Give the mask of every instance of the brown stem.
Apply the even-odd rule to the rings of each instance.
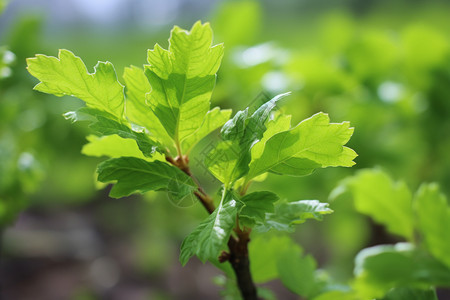
[[[190,176],[197,186],[197,191],[194,192],[194,194],[199,200],[208,212],[210,215],[215,209],[215,207],[212,199],[204,190],[195,176],[191,172],[188,166],[188,160],[187,156],[179,156],[175,159],[169,156],[166,156],[166,160],[173,165],[177,167],[184,172],[189,176]]]
[[[237,223],[235,230],[237,237],[230,236],[228,243],[230,253],[222,253],[218,259],[222,262],[229,261],[235,273],[239,289],[244,300],[257,300],[257,291],[251,275],[248,254],[248,244],[250,231],[246,230],[242,231]],[[214,213],[215,207],[212,198],[206,193],[195,176],[191,172],[188,165],[189,160],[187,156],[179,156],[174,159],[170,156],[166,156],[166,160],[173,165],[177,167],[191,177],[196,184],[198,188],[194,193],[199,200],[208,212],[210,214]]]
[[[238,286],[242,296],[246,300],[257,300],[257,291],[255,286],[251,275],[249,261],[248,252],[249,232],[245,232],[238,230],[238,239],[230,238],[228,245],[230,250],[230,254],[228,259],[235,273],[237,280]]]

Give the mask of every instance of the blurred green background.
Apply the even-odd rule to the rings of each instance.
[[[338,168],[322,169],[307,177],[289,178],[270,175],[266,181],[252,185],[251,190],[270,189],[289,200],[316,199],[326,202],[331,191],[342,179],[359,169],[379,166],[397,178],[403,178],[414,191],[424,181],[438,181],[446,195],[450,195],[450,7],[449,1],[302,0],[264,1],[148,0],[69,0],[13,0],[8,3],[0,1],[0,65],[0,222],[3,228],[1,278],[4,299],[129,299],[219,299],[219,289],[211,280],[220,272],[193,259],[184,269],[178,262],[178,250],[182,240],[205,215],[201,205],[174,205],[165,195],[153,193],[117,200],[107,198],[108,189],[95,184],[95,165],[103,159],[85,156],[80,153],[90,131],[82,124],[71,124],[61,115],[82,105],[77,99],[62,99],[34,92],[31,88],[38,82],[25,71],[25,59],[39,53],[55,56],[60,48],[69,49],[84,60],[90,71],[98,60],[113,62],[120,77],[125,66],[145,64],[146,50],[158,43],[166,48],[170,29],[175,25],[189,29],[196,20],[210,21],[215,34],[215,43],[225,43],[225,55],[212,99],[213,106],[238,110],[281,92],[293,91],[279,110],[293,115],[293,125],[319,111],[329,112],[332,122],[350,121],[356,130],[349,144],[359,155],[356,166],[350,169]],[[345,283],[352,274],[354,256],[361,248],[382,243],[392,243],[400,240],[354,210],[350,201],[343,200],[330,203],[335,213],[321,222],[304,223],[294,236],[298,243],[339,281]],[[208,140],[195,148],[193,168],[211,193],[220,185],[205,171],[201,161]],[[277,282],[268,283],[280,299],[298,299]]]

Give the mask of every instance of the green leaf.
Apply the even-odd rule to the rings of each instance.
[[[138,132],[134,131],[126,125],[105,117],[101,116],[97,116],[97,121],[91,124],[90,128],[102,135],[109,135],[116,134],[121,137],[127,139],[134,139],[142,153],[147,157],[152,157],[155,152],[158,152],[162,153],[161,146],[156,142],[150,139],[148,135],[143,132]]]
[[[190,151],[196,144],[210,133],[223,125],[229,118],[231,114],[231,110],[221,110],[217,107],[207,113],[201,126],[193,133],[185,138],[181,143],[182,148],[184,149],[185,153],[189,153]]]
[[[251,155],[252,161],[257,160],[263,154],[266,142],[273,136],[278,133],[289,130],[291,122],[291,115],[286,115],[280,114],[274,119],[268,121],[267,125],[267,129],[264,133],[262,139],[252,147],[251,151]],[[255,176],[251,179],[254,180]]]
[[[234,175],[234,171],[236,166],[238,162],[240,152],[240,148],[238,143],[234,141],[220,141],[215,147],[206,157],[204,162],[208,169],[214,176],[228,187],[235,179]]]
[[[433,289],[424,290],[408,288],[394,288],[387,293],[386,297],[383,298],[383,300],[438,300],[436,293]]]
[[[97,171],[99,181],[107,183],[107,182],[116,181],[110,193],[110,197],[117,198],[127,196],[134,193],[143,193],[152,190],[158,191],[165,190],[169,192],[169,194],[175,198],[180,199],[190,194],[195,191],[197,187],[191,178],[179,169],[166,163],[159,161],[150,162],[138,158],[130,157],[123,157],[110,159],[99,164]]]
[[[146,128],[150,133],[150,135],[155,137],[159,141],[168,147],[173,147],[173,141],[168,135],[161,123],[152,110],[146,103],[146,94],[151,91],[151,86],[143,70],[137,67],[133,66],[124,70],[123,78],[126,86],[126,117],[134,124],[136,124]]]
[[[168,50],[164,50],[157,44],[153,50],[149,50],[148,55],[149,66],[145,66],[145,73],[153,90],[147,96],[147,103],[158,118],[170,137],[177,143],[194,133],[202,124],[210,106],[210,100],[216,77],[216,73],[220,65],[223,54],[223,45],[212,46],[212,31],[208,23],[203,24],[197,21],[189,32],[176,26],[171,32]]]
[[[271,112],[276,106],[277,102],[290,94],[289,92],[284,94],[280,94],[263,104],[249,117],[247,117],[248,108],[244,111],[237,113],[235,117],[224,125],[221,132],[223,140],[230,140],[239,142],[240,151],[236,165],[231,176],[233,181],[247,174],[249,169],[248,165],[251,160],[251,149],[257,142],[263,138],[263,135],[267,128],[266,128],[265,124]]]
[[[248,118],[248,108],[246,108],[246,109],[242,111],[238,111],[232,119],[225,123],[221,130],[221,134],[223,139],[226,140],[239,140],[244,136],[246,128],[246,121]]]
[[[392,288],[411,287],[427,289],[431,286],[450,286],[450,270],[438,261],[416,248],[411,244],[405,243],[400,243],[395,245],[385,245],[377,246],[365,249],[360,252],[355,259],[355,281],[353,285],[358,294],[364,299],[381,298]]]
[[[130,139],[125,139],[117,135],[100,136],[92,135],[87,136],[88,143],[83,146],[81,153],[88,156],[100,157],[105,156],[112,158],[125,157],[134,157],[147,160],[149,161],[158,160],[164,161],[165,159],[164,155],[157,153],[153,154],[152,158],[147,157],[142,154],[137,145],[135,141]]]
[[[317,265],[313,257],[309,255],[305,256],[302,256],[302,252],[294,248],[289,248],[287,249],[283,249],[280,254],[277,262],[277,266],[279,277],[283,284],[294,293],[309,299],[316,294],[321,286],[317,279],[316,281],[315,273]]]
[[[418,227],[424,238],[424,242],[431,254],[432,254],[450,268],[450,207],[445,196],[440,191],[438,185],[434,184],[423,184],[420,188],[416,195],[414,205],[416,216],[417,214]]]
[[[281,231],[293,231],[293,225],[304,223],[308,219],[322,220],[324,214],[331,214],[333,211],[328,207],[329,203],[322,203],[317,200],[300,200],[302,201],[290,202],[280,202],[275,205],[274,213],[266,213],[266,217],[264,223],[259,225],[255,228],[257,231],[264,232],[273,229]]]
[[[81,59],[68,50],[59,50],[58,58],[44,55],[36,55],[36,57],[27,59],[28,69],[29,73],[41,81],[36,85],[34,89],[45,93],[53,94],[60,97],[66,95],[74,96],[83,100],[87,106],[101,110],[109,113],[122,120],[124,109],[124,98],[123,87],[119,82],[113,65],[109,62],[98,62],[94,69],[94,73],[88,73],[86,67]]]
[[[310,174],[314,169],[335,166],[342,166],[349,167],[354,165],[353,159],[358,155],[351,149],[343,146],[350,138],[353,132],[353,128],[350,128],[348,122],[339,123],[329,123],[329,118],[327,114],[319,113],[303,121],[294,128],[274,135],[266,141],[264,150],[261,156],[253,160],[250,164],[250,170],[247,178],[251,178],[268,171],[283,174],[298,176]]]
[[[342,191],[349,190],[353,197],[356,210],[371,217],[377,222],[384,225],[392,233],[397,234],[402,236],[409,240],[413,239],[413,223],[412,196],[410,191],[404,182],[394,182],[387,174],[382,171],[377,169],[365,170],[359,171],[356,175],[345,180],[338,188]]]
[[[205,162],[212,174],[227,186],[248,173],[248,165],[251,159],[251,148],[262,138],[266,128],[265,124],[271,112],[276,106],[277,102],[290,93],[284,93],[276,96],[262,105],[249,117],[248,114],[248,108],[242,111],[237,112],[235,116],[224,125],[221,130],[222,137],[224,141],[218,144],[217,148],[212,151],[208,156]]]
[[[241,224],[248,226],[252,226],[258,222],[264,222],[266,213],[274,212],[274,207],[273,203],[277,201],[279,198],[276,194],[266,191],[260,191],[258,192],[251,193],[241,198],[241,202],[245,205],[244,206],[239,213],[239,217]]]
[[[236,215],[240,205],[240,203],[233,198],[232,194],[224,190],[221,202],[214,212],[201,222],[193,232],[186,237],[181,246],[180,261],[183,267],[194,254],[203,262],[209,259],[216,259],[219,255],[221,250],[225,249],[226,245],[236,221]]]
[[[125,120],[118,121],[115,117],[108,113],[95,109],[87,107],[83,107],[75,111],[65,113],[64,116],[74,122],[81,121],[88,121],[92,123],[88,126],[98,134],[102,136],[114,135],[115,134],[125,139],[134,139],[140,150],[146,157],[151,158],[156,152],[163,153],[163,147],[157,142],[153,140],[145,133],[132,130]]]

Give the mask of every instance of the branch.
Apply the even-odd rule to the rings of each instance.
[[[257,300],[257,292],[256,287],[253,281],[250,270],[250,265],[248,253],[249,232],[242,232],[238,234],[238,239],[232,238],[228,241],[228,245],[230,252],[228,259],[236,275],[238,286],[242,295],[245,300]]]
[[[198,180],[191,172],[188,166],[188,160],[187,156],[179,156],[174,159],[170,156],[166,156],[166,160],[173,165],[177,167],[191,177],[197,186],[197,191],[194,192],[194,194],[199,200],[208,212],[211,215],[215,209],[214,205],[213,200],[204,190],[201,186]]]
[[[230,236],[228,243],[230,253],[223,252],[219,257],[219,261],[222,262],[229,261],[235,273],[239,289],[244,300],[258,300],[256,287],[253,281],[250,270],[250,264],[248,256],[248,244],[250,231],[246,230],[242,231],[238,223],[234,229],[234,231],[238,237]],[[193,193],[199,200],[208,212],[210,214],[214,213],[215,207],[212,198],[206,193],[195,176],[191,172],[188,165],[189,160],[187,156],[179,156],[174,159],[170,156],[166,156],[166,160],[173,165],[177,167],[191,177],[196,184],[198,189]]]

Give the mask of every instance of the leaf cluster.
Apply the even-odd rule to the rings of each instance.
[[[198,22],[188,31],[175,26],[170,35],[168,50],[156,44],[147,54],[147,63],[142,69],[134,66],[125,69],[122,85],[111,62],[98,62],[91,74],[81,59],[68,50],[60,50],[57,57],[38,55],[27,60],[29,73],[39,80],[34,90],[59,96],[73,96],[83,100],[86,106],[76,111],[66,113],[65,117],[73,121],[88,121],[93,132],[82,151],[86,155],[111,157],[98,165],[98,180],[105,183],[114,183],[109,196],[116,198],[149,191],[166,191],[173,200],[195,195],[210,213],[181,244],[180,262],[184,265],[193,256],[216,263],[219,257],[224,257],[230,242],[247,242],[250,231],[265,232],[272,230],[292,232],[295,225],[310,219],[320,220],[332,211],[327,204],[314,200],[287,201],[268,191],[247,192],[252,181],[261,179],[268,173],[296,176],[307,175],[320,168],[343,166],[352,167],[356,153],[345,145],[354,133],[348,122],[331,123],[327,114],[320,112],[291,127],[291,118],[277,110],[279,102],[290,93],[280,94],[265,102],[250,113],[249,108],[239,111],[230,119],[231,111],[210,107],[210,101],[224,51],[223,44],[213,45],[210,24]],[[209,171],[223,184],[216,208],[211,197],[206,194],[189,168],[189,157],[194,146],[212,132],[221,127],[221,139],[203,159]],[[305,265],[312,272],[314,263],[308,257],[305,261],[294,261],[293,265]],[[286,267],[292,263],[285,260],[278,263]],[[285,255],[298,256],[296,251]]]

